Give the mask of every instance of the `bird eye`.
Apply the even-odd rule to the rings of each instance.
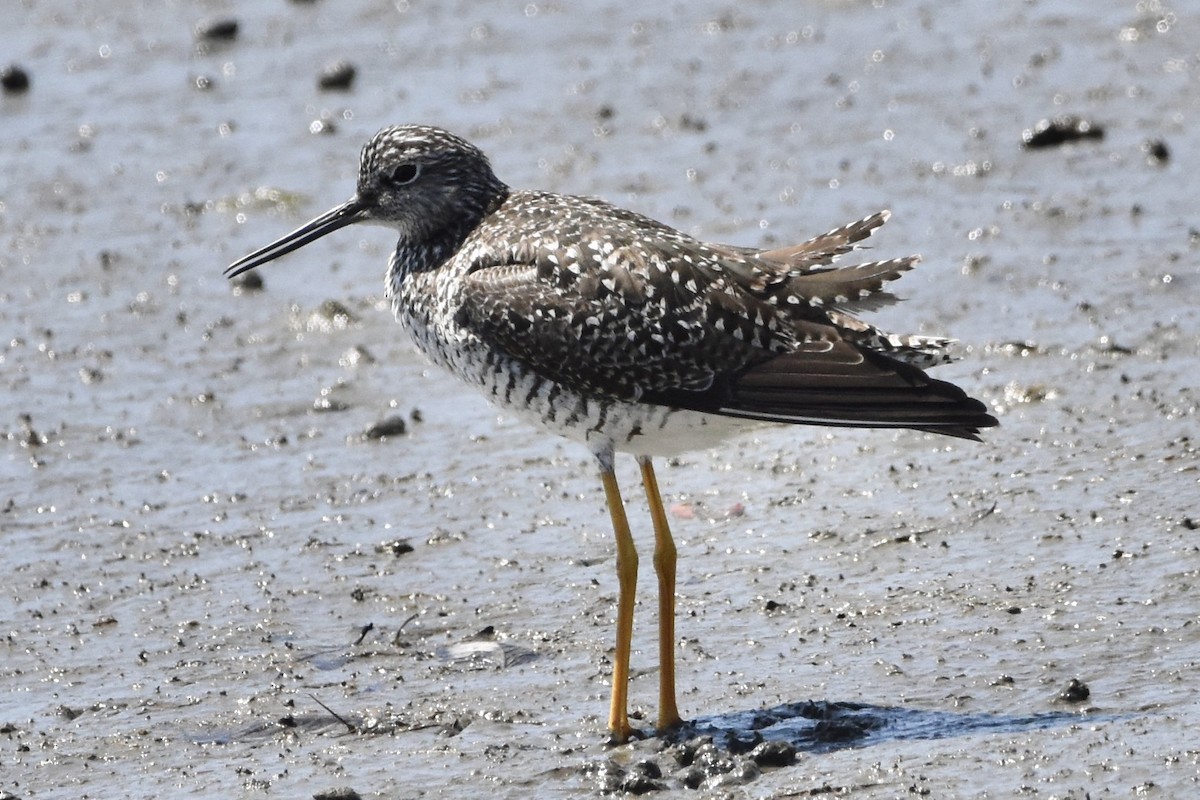
[[[389,180],[393,185],[400,186],[412,183],[418,177],[420,170],[418,164],[404,163],[393,168],[389,175]]]

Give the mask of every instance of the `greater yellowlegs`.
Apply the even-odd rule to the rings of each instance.
[[[836,267],[832,263],[888,220],[886,210],[791,247],[767,250],[701,242],[659,222],[595,199],[511,189],[496,177],[484,153],[468,142],[439,128],[409,125],[383,128],[362,149],[356,193],[350,200],[229,266],[229,277],[253,269],[349,224],[365,222],[387,225],[400,235],[385,278],[394,313],[428,357],[483,392],[492,401],[555,433],[584,442],[596,458],[615,536],[619,592],[609,728],[618,741],[635,733],[626,714],[637,556],[614,471],[615,452],[632,453],[638,461],[655,531],[654,563],[659,586],[659,730],[671,729],[681,721],[675,698],[674,645],[675,550],[650,457],[712,446],[750,421],[875,428],[905,428],[969,439],[997,422],[982,404],[953,384],[929,378],[923,370],[948,360],[947,339],[889,334],[854,316],[895,299],[883,287],[919,262],[914,256]]]

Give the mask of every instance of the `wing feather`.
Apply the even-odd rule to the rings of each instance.
[[[494,245],[477,247],[461,285],[464,295],[460,322],[498,350],[549,379],[594,394],[741,417],[857,427],[908,427],[970,437],[992,421],[983,407],[951,384],[935,381],[903,360],[911,347],[934,353],[944,340],[888,336],[846,313],[892,297],[881,288],[917,264],[916,256],[836,268],[828,265],[888,219],[885,211],[792,248],[764,251],[704,244],[660,224],[590,199],[561,198],[561,202],[580,205],[559,219],[533,220],[495,219]],[[600,229],[563,227],[571,219],[588,219],[587,211],[602,211],[611,223]]]

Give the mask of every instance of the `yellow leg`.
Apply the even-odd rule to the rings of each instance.
[[[659,703],[657,728],[661,732],[675,727],[682,722],[676,703],[674,646],[675,589],[677,552],[671,534],[650,457],[639,457],[638,461],[654,527],[656,543],[654,561],[659,591]]]
[[[614,740],[624,742],[635,732],[628,720],[628,697],[629,669],[638,559],[616,478],[609,459],[601,459],[601,477],[616,540],[617,557],[616,561],[619,589],[617,615],[616,650],[612,679],[612,689],[609,722],[609,728]]]

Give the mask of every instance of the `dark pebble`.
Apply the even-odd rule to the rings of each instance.
[[[597,788],[601,794],[613,794],[621,790],[627,777],[625,770],[610,760],[597,764],[589,764],[584,767],[585,773],[590,774],[595,781]]]
[[[753,749],[749,754],[750,758],[761,767],[778,767],[789,766],[795,762],[796,754],[796,749],[791,743],[784,741],[764,741]]]
[[[696,789],[700,787],[706,779],[706,775],[704,771],[697,767],[689,767],[678,776],[681,783],[688,789]]]
[[[320,413],[337,413],[349,410],[351,406],[347,403],[342,401],[334,400],[328,397],[318,397],[313,404],[313,410]]]
[[[659,780],[662,776],[661,770],[653,760],[645,760],[633,765],[620,783],[620,789],[626,793],[638,795],[654,791],[660,791],[667,787]]]
[[[694,760],[694,765],[700,767],[709,775],[729,773],[736,768],[737,762],[730,756],[722,752],[711,742],[696,749]]]
[[[1142,143],[1142,150],[1145,154],[1149,163],[1153,165],[1161,165],[1169,162],[1170,154],[1167,145],[1161,140],[1148,140]]]
[[[1090,139],[1099,140],[1104,137],[1104,127],[1077,116],[1064,115],[1050,119],[1042,119],[1031,128],[1023,131],[1022,138],[1023,146],[1027,149],[1036,149],[1054,147],[1071,142]]]
[[[313,793],[313,800],[361,800],[361,796],[354,789],[347,787],[341,787]]]
[[[21,67],[15,64],[11,64],[0,69],[0,85],[6,93],[18,94],[28,91],[30,87],[30,79],[28,73]]]
[[[1087,700],[1090,696],[1090,690],[1088,686],[1078,679],[1073,678],[1059,696],[1059,700],[1069,703],[1078,703]]]
[[[318,78],[318,89],[329,91],[331,90],[344,91],[351,88],[356,75],[356,68],[347,62],[340,60],[327,64],[322,70]]]
[[[391,416],[369,427],[364,433],[364,438],[377,440],[393,436],[400,436],[406,433],[407,426],[403,417],[397,416]]]
[[[641,775],[637,774],[632,774],[627,776],[620,784],[620,791],[634,795],[639,795],[662,790],[666,788],[664,784]]]
[[[237,36],[239,27],[237,20],[230,18],[219,18],[221,19],[206,20],[196,24],[195,29],[195,38],[206,41],[233,41]]]
[[[264,280],[258,272],[252,271],[238,276],[231,281],[233,290],[235,294],[240,294],[244,292],[261,292],[264,288]]]
[[[695,740],[687,742],[683,742],[669,746],[664,750],[664,754],[674,759],[677,765],[681,767],[688,767],[692,765],[694,761],[696,746]]]
[[[390,553],[397,557],[414,551],[414,547],[406,540],[400,539],[382,542],[374,548],[377,553]]]

